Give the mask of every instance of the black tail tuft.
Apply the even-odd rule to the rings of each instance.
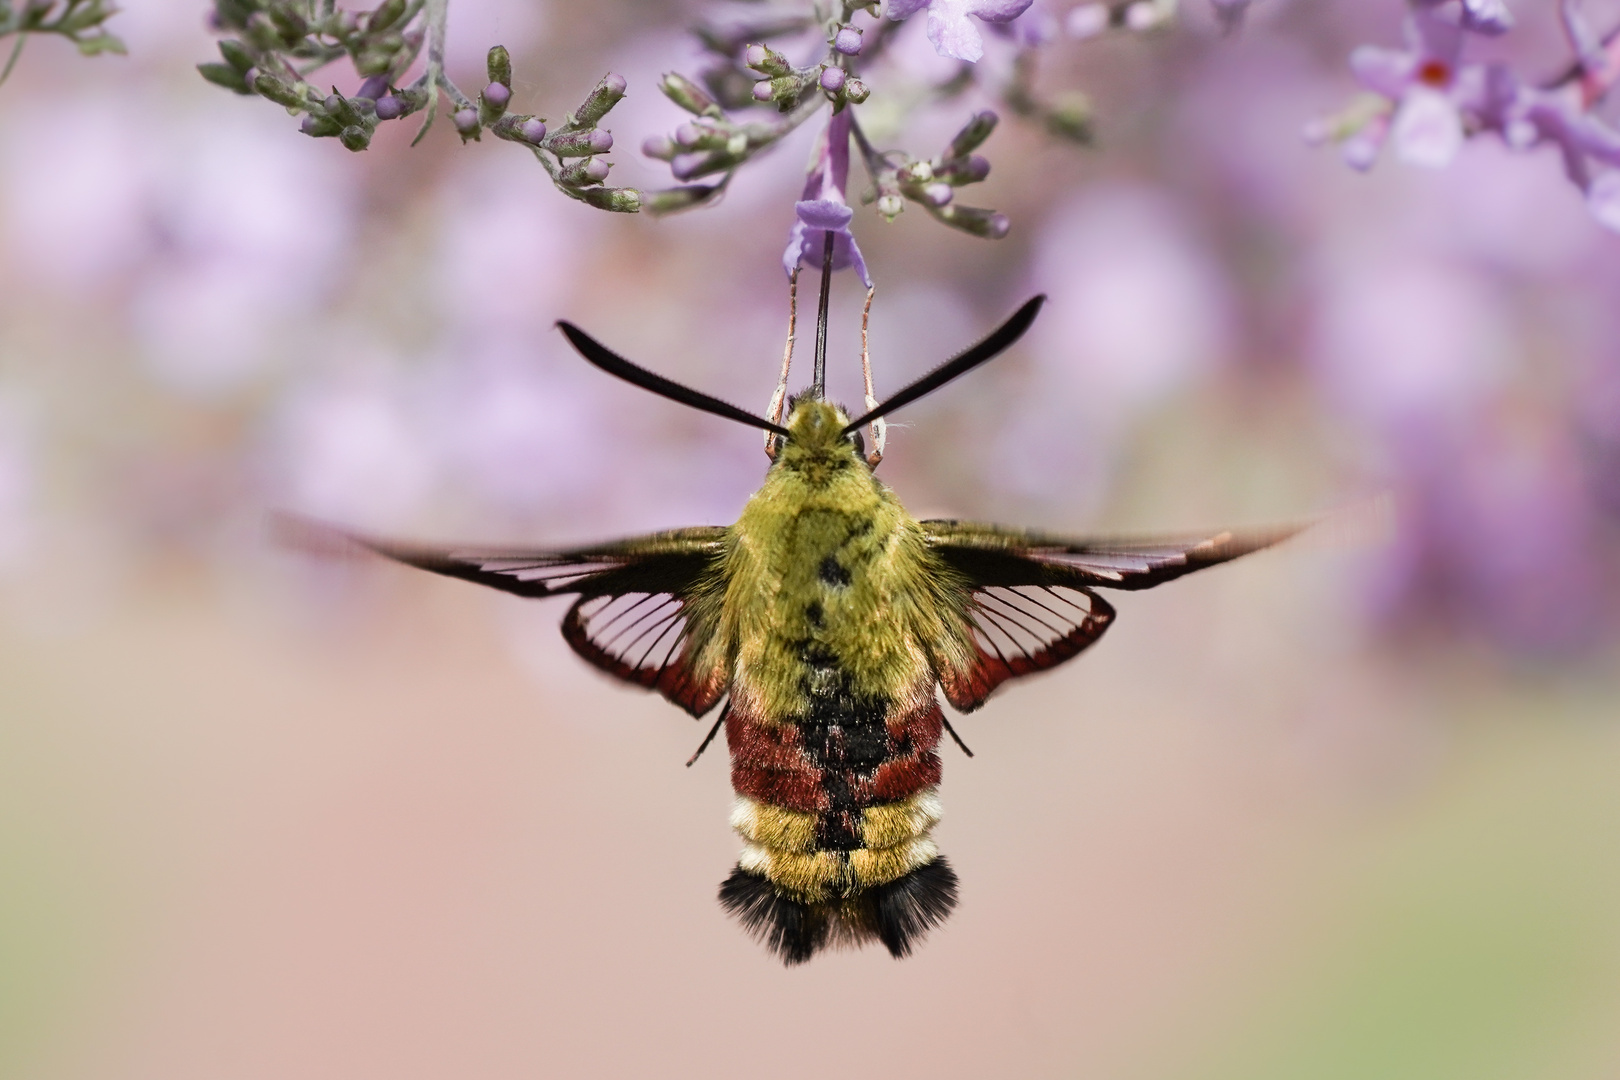
[[[737,867],[718,889],[722,907],[740,921],[745,929],[789,966],[803,963],[828,945],[855,946],[876,938],[897,958],[905,958],[928,931],[944,922],[957,904],[958,879],[943,856],[892,881],[837,902],[807,904],[783,894],[766,877]]]
[[[719,888],[720,904],[741,922],[747,931],[790,966],[805,962],[827,944],[830,929],[828,913],[823,905],[809,905],[782,895],[766,877],[736,867]]]
[[[895,958],[903,958],[909,955],[914,945],[927,931],[944,922],[956,905],[958,896],[958,878],[942,856],[890,882],[871,890],[869,898],[876,935]]]

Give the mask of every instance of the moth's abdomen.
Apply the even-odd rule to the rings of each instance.
[[[725,717],[736,802],[731,821],[746,843],[737,868],[721,888],[721,903],[789,964],[804,961],[825,945],[879,939],[896,957],[906,955],[923,932],[944,920],[956,902],[956,879],[930,836],[941,815],[937,792],[941,769],[936,749],[944,723],[940,707],[931,696],[908,709],[833,693],[813,700],[807,715],[771,724],[736,704]]]

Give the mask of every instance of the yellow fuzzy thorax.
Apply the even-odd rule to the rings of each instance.
[[[952,612],[951,573],[927,546],[922,529],[862,459],[852,439],[842,433],[849,419],[842,409],[817,399],[799,403],[787,421],[788,433],[763,484],[730,530],[722,575],[725,589],[717,643],[733,676],[733,694],[769,721],[804,713],[817,680],[836,677],[825,668],[815,671],[804,660],[807,646],[832,657],[849,693],[898,703],[932,691],[931,664],[923,643],[952,651],[968,649],[963,620]]]

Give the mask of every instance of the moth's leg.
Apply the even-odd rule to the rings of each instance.
[[[780,424],[785,405],[790,366],[796,335],[796,289],[799,270],[796,266],[790,274],[790,305],[789,324],[779,383],[772,397],[767,416],[773,423]],[[767,431],[764,437],[764,448],[769,458],[775,459],[779,436]]]
[[[865,407],[869,410],[874,409],[880,404],[875,397],[869,354],[868,335],[869,315],[876,286],[869,288],[866,296],[861,327],[862,362],[865,390]],[[870,426],[873,448],[868,457],[869,465],[874,468],[879,464],[883,456],[886,433],[886,421],[880,417],[872,422]]]

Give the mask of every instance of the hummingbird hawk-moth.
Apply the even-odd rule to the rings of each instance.
[[[583,659],[618,679],[657,692],[698,718],[721,706],[718,719],[692,761],[724,727],[736,799],[730,822],[744,841],[741,858],[718,892],[721,905],[789,966],[807,960],[825,946],[879,941],[898,959],[952,912],[958,880],[930,835],[939,818],[940,739],[950,728],[935,690],[959,711],[974,711],[1005,681],[1056,667],[1098,641],[1116,615],[1097,590],[1145,589],[1275,543],[1296,529],[1139,540],[1065,538],[996,525],[912,518],[874,472],[882,451],[881,418],[1000,354],[1029,329],[1045,298],[1037,295],[991,335],[879,404],[873,398],[867,360],[867,410],[857,417],[822,397],[828,284],[824,269],[813,386],[786,403],[787,359],[770,418],[761,417],[640,368],[565,321],[559,328],[588,362],[636,385],[692,407],[764,429],[772,460],[763,483],[732,526],[696,527],[564,550],[421,547],[356,536],[350,539],[399,562],[526,597],[575,596],[561,624],[563,638]],[[871,423],[875,447],[867,454],[860,430]]]

